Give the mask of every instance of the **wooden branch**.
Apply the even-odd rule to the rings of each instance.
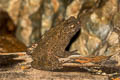
[[[15,52],[13,53],[0,53],[0,55],[17,55],[21,56],[26,55],[26,52]]]

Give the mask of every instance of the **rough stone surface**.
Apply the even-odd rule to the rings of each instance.
[[[83,55],[104,55],[102,54],[106,53],[106,56],[108,52],[105,52],[107,48],[112,47],[112,44],[116,45],[119,41],[118,39],[119,37],[119,22],[120,20],[118,19],[119,15],[119,12],[117,11],[119,6],[117,0],[105,0],[107,1],[99,0],[44,0],[19,0],[1,0],[0,3],[0,7],[6,11],[8,12],[17,27],[16,35],[18,39],[28,46],[33,42],[37,41],[41,36],[42,35],[52,27],[55,27],[60,22],[65,19],[67,19],[71,16],[73,16],[78,17],[81,21],[82,25],[82,29],[80,35],[78,33],[77,37],[78,36],[73,42],[72,47],[70,44],[70,51],[77,50],[78,52],[79,53]],[[115,37],[116,38],[115,41],[113,41],[113,38],[111,37]],[[81,17],[85,15],[87,16],[83,17]],[[110,43],[113,42],[115,42],[117,43]],[[114,35],[112,34],[115,33]],[[114,26],[114,30],[113,28]],[[105,28],[105,32],[104,30]],[[94,42],[94,46],[93,44]]]
[[[2,53],[7,52],[18,52],[25,51],[26,50],[26,46],[16,38],[15,34],[17,26],[16,28],[16,24],[15,26],[14,22],[6,11],[0,8],[0,52],[4,52]]]
[[[118,8],[117,4],[117,0],[107,0],[105,1],[99,0],[102,1],[97,7],[92,10],[92,6],[90,9],[86,8],[84,9],[83,7],[83,11],[80,13],[78,15],[79,18],[81,23],[81,31],[80,35],[79,35],[77,40],[72,44],[71,50],[75,50],[77,49],[79,53],[86,56],[87,55],[109,55],[105,52],[108,47],[107,41],[110,42],[107,40],[111,40],[109,39],[108,39],[111,35],[111,32],[113,32],[112,27],[113,29],[113,27],[112,23],[111,23],[113,19],[112,19],[117,12],[117,8]],[[112,35],[112,37],[119,35],[118,34],[118,33],[114,35]],[[118,37],[115,39],[118,40]],[[98,7],[100,8],[97,8]]]
[[[29,17],[31,16],[31,18],[33,14],[37,15],[38,14],[39,16],[40,11],[38,10],[40,6],[41,0],[28,0],[30,1],[26,0],[1,0],[0,3],[0,7],[3,9],[8,12],[8,13],[11,17],[15,24],[18,26],[16,34],[19,40],[21,40],[24,44],[29,45],[32,38],[31,39],[32,33],[33,32],[35,31],[34,29],[33,31],[33,27],[37,27],[37,28],[36,30],[39,30],[35,32],[38,32],[36,33],[38,34],[34,33],[36,37],[37,34],[37,37],[41,34],[39,34],[40,32],[39,28],[40,26],[39,20],[40,22],[41,17],[36,16],[35,15],[33,20],[32,21]],[[38,11],[38,13],[35,12]],[[37,20],[38,22],[36,22]]]

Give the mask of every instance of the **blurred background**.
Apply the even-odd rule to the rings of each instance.
[[[82,24],[81,29],[81,33],[79,33],[77,37],[67,50],[74,51],[72,50],[77,50],[77,52],[83,55],[89,55],[93,54],[95,55],[112,54],[114,53],[116,49],[120,49],[119,44],[120,21],[119,8],[119,0],[0,0],[0,52],[17,52],[26,51],[26,47],[30,46],[31,44],[40,39],[41,36],[52,27],[56,27],[56,25],[59,25],[61,21],[65,20],[72,16],[76,17],[81,23]]]

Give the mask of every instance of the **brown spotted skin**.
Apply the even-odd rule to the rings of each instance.
[[[48,32],[46,32],[37,44],[38,44],[33,51],[31,55],[33,59],[33,62],[31,64],[33,68],[47,70],[53,70],[61,68],[61,63],[59,63],[58,58],[61,57],[65,57],[67,55],[65,49],[69,43],[71,39],[80,29],[80,25],[78,21],[73,17],[71,17],[67,20],[66,20],[58,25],[58,26],[55,27],[50,29]]]

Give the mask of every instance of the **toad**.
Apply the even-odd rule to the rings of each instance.
[[[72,54],[73,53],[65,50],[69,43],[71,39],[80,29],[80,24],[77,19],[73,18],[75,17],[70,17],[69,19],[62,22],[58,25],[57,26],[52,28],[44,34],[41,38],[37,43],[33,45],[34,49],[29,52],[33,51],[32,52],[30,55],[31,55],[33,60],[31,64],[32,67],[38,69],[49,70],[53,70],[62,68],[61,64],[63,64],[57,59],[61,58],[66,57]],[[29,49],[31,49],[30,47]]]

